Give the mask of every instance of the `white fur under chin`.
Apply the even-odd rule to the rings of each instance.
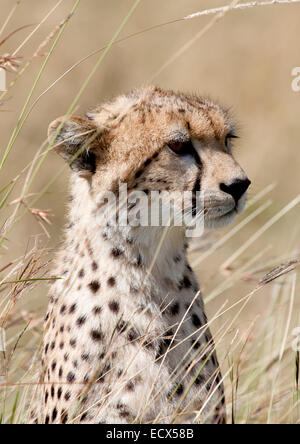
[[[205,219],[205,228],[210,229],[220,229],[229,226],[234,220],[236,215],[236,211],[234,210],[225,215],[217,218],[209,218]]]
[[[244,209],[246,204],[247,195],[245,194],[240,200],[238,203],[237,208],[235,208],[231,211],[221,216],[217,217],[205,217],[205,228],[210,229],[220,229],[228,226],[233,223],[234,220],[237,215],[243,212]]]

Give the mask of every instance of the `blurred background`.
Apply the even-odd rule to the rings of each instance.
[[[242,311],[241,300],[254,290],[265,274],[280,264],[299,258],[299,201],[286,206],[299,197],[300,135],[300,94],[292,90],[292,68],[300,66],[299,37],[300,4],[264,7],[229,12],[200,38],[194,38],[213,19],[210,15],[188,20],[174,21],[197,11],[229,4],[229,0],[142,0],[121,33],[120,38],[139,33],[131,38],[116,44],[109,51],[78,101],[74,113],[83,114],[92,107],[113,96],[144,84],[153,83],[164,88],[207,95],[230,109],[238,127],[239,138],[234,154],[252,181],[248,208],[232,227],[194,242],[191,248],[191,261],[195,266],[207,304],[208,315],[211,320],[224,304],[226,312],[216,319],[212,325],[225,374],[228,396],[235,406],[238,422],[300,422],[297,391],[297,353],[292,348],[293,330],[300,325],[299,275],[297,270],[269,283],[253,294]],[[61,237],[68,191],[68,169],[55,178],[64,164],[52,151],[32,178],[15,219],[1,245],[0,268],[1,283],[8,281],[6,264],[22,262],[25,268],[28,254],[35,244],[40,252],[46,247],[48,253],[38,259],[44,264],[52,257]],[[0,54],[12,54],[57,3],[56,8],[18,53],[21,64],[17,72],[7,72],[8,93],[0,98],[1,140],[0,147],[2,157],[30,91],[62,24],[75,4],[74,0],[24,0],[19,2],[0,39],[23,25],[33,25],[19,31],[0,46]],[[28,170],[23,171],[31,162],[46,138],[48,124],[58,116],[65,114],[99,58],[99,52],[76,66],[39,99],[32,109],[13,146],[1,171],[0,190],[18,176],[11,194],[1,209],[1,228],[9,223],[23,188]],[[133,4],[132,0],[83,0],[70,20],[50,58],[31,98],[31,103],[75,63],[109,43]],[[47,304],[47,287],[42,283],[24,288],[18,293],[12,285],[2,285],[2,326],[5,308],[11,307],[6,328],[10,358],[2,357],[3,377],[5,382],[25,381],[40,339],[43,315]],[[0,30],[14,6],[13,0],[0,0]],[[232,396],[232,380],[240,373],[238,394]],[[20,279],[21,267],[9,276],[9,281]],[[10,403],[14,398],[16,389],[10,387],[7,394]],[[218,338],[225,323],[228,329],[218,344]],[[172,21],[167,25],[143,32],[146,28]],[[182,49],[181,54],[171,63],[166,63]],[[233,361],[235,371],[226,374]]]

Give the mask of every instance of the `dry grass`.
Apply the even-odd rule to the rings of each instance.
[[[1,136],[0,180],[0,245],[1,249],[0,280],[0,344],[6,343],[6,350],[0,354],[0,422],[5,423],[24,423],[41,339],[42,321],[47,299],[46,281],[53,278],[49,272],[49,262],[57,245],[63,220],[66,182],[66,170],[52,154],[49,145],[43,142],[47,124],[59,115],[83,111],[95,102],[95,95],[105,98],[152,79],[168,88],[194,90],[199,88],[234,105],[245,125],[243,151],[237,154],[255,185],[244,215],[226,232],[210,234],[193,244],[189,255],[201,282],[224,376],[229,421],[236,423],[300,423],[299,388],[299,352],[293,350],[295,328],[300,326],[299,275],[299,188],[298,161],[299,126],[298,121],[300,96],[291,91],[290,70],[299,63],[296,41],[300,6],[293,0],[263,2],[265,8],[253,7],[258,2],[234,2],[203,1],[203,11],[192,13],[199,10],[199,1],[176,2],[168,0],[163,5],[158,1],[121,1],[111,2],[91,0],[84,5],[79,1],[46,0],[33,10],[33,0],[19,1],[12,5],[10,0],[3,0],[1,7],[4,19],[0,26],[0,67],[7,69],[7,92],[0,93],[1,116],[5,123]],[[174,422],[179,414],[174,410]]]

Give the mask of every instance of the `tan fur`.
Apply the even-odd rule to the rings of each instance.
[[[232,221],[234,215],[242,209],[245,201],[245,192],[235,203],[232,196],[220,189],[220,185],[246,179],[245,174],[232,157],[229,146],[225,146],[226,136],[234,131],[226,111],[208,100],[148,87],[117,98],[99,107],[84,118],[59,119],[50,125],[49,139],[55,141],[56,149],[70,164],[74,172],[71,182],[72,193],[69,214],[69,227],[66,231],[64,244],[57,257],[53,275],[63,277],[51,286],[49,308],[46,320],[40,377],[32,405],[31,422],[44,423],[84,423],[187,422],[223,423],[225,419],[223,384],[198,285],[186,257],[187,242],[184,227],[170,227],[158,252],[157,248],[165,230],[161,227],[120,227],[110,223],[110,215],[101,213],[101,198],[107,190],[117,193],[120,181],[128,184],[129,193],[135,190],[179,192],[195,190],[197,183],[205,194],[205,221],[208,226],[217,227]],[[179,157],[167,146],[175,140],[191,140],[196,156]]]

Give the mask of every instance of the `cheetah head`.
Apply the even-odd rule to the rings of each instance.
[[[127,95],[120,96],[88,113],[84,118],[72,116],[55,120],[49,127],[49,139],[58,153],[67,161],[74,172],[81,180],[89,182],[89,194],[93,197],[106,190],[116,191],[119,182],[126,182],[129,192],[136,190],[166,192],[173,194],[189,191],[194,197],[194,206],[199,192],[203,198],[203,210],[206,227],[217,228],[228,224],[243,210],[250,181],[232,155],[232,143],[237,136],[228,114],[218,105],[206,99],[191,95],[179,94],[154,87],[148,87],[133,91]]]

